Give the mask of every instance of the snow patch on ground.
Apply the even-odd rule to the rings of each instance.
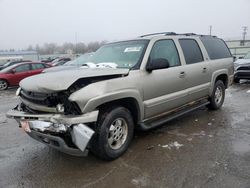
[[[160,147],[165,148],[171,149],[174,148],[179,149],[181,147],[185,145],[179,143],[176,141],[169,144],[163,145]]]

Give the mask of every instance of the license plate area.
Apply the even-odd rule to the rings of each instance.
[[[21,120],[23,121],[20,121],[20,125],[23,130],[28,133],[32,132],[31,131],[29,123],[26,119],[26,122],[25,120]]]

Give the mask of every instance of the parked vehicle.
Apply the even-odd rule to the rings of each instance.
[[[234,76],[234,81],[235,83],[239,83],[240,81],[240,79],[250,79],[250,52],[248,52],[242,59],[238,59],[238,60],[234,62],[235,73]]]
[[[87,53],[85,54],[84,54],[77,58],[71,61],[69,61],[65,63],[61,66],[58,66],[52,67],[48,69],[46,69],[43,71],[44,73],[53,72],[65,70],[68,70],[77,69],[87,62],[89,58],[94,54],[92,53]]]
[[[49,58],[44,58],[40,61],[48,64],[49,64],[53,61],[59,57],[47,57]]]
[[[223,40],[216,37],[191,34],[160,33],[145,35],[135,39],[107,44],[98,49],[85,63],[89,68],[76,69],[50,73],[46,75],[42,74],[25,79],[20,83],[20,87],[17,92],[22,103],[7,113],[8,117],[16,119],[24,130],[33,138],[51,147],[72,155],[85,155],[89,149],[96,155],[105,160],[113,160],[122,155],[128,148],[132,140],[135,129],[148,130],[153,129],[179,116],[206,105],[211,109],[216,110],[220,108],[224,101],[225,91],[233,80],[233,58],[228,48]]]
[[[8,62],[13,61],[18,61],[23,60],[23,57],[21,56],[9,56],[7,57],[3,56],[5,57],[0,57],[0,66],[1,66]]]
[[[18,86],[20,81],[25,78],[33,75],[41,73],[44,69],[50,67],[50,65],[43,63],[27,62],[23,62],[25,63],[18,63],[1,70],[0,73],[0,90],[5,90],[10,86]]]
[[[64,58],[66,57],[62,58],[58,58],[52,61],[51,64],[53,66],[59,66],[63,65],[67,62],[71,60],[70,58]]]
[[[10,66],[13,65],[20,63],[27,62],[32,62],[29,60],[20,60],[18,61],[10,61],[6,63],[1,66],[0,65],[0,70],[1,70]]]

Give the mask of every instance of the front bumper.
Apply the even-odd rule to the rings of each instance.
[[[234,78],[241,79],[250,79],[250,70],[242,70],[238,71],[235,71]]]
[[[74,115],[52,114],[31,114],[21,111],[15,109],[8,111],[6,115],[9,118],[13,118],[23,127],[27,134],[36,140],[45,144],[53,148],[65,153],[76,156],[86,156],[88,152],[87,147],[90,140],[94,133],[94,131],[85,124],[87,123],[96,122],[98,115],[98,111],[95,111],[81,115]],[[24,125],[28,125],[28,128],[22,126]]]

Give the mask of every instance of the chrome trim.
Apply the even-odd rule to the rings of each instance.
[[[46,112],[55,113],[57,112],[56,108],[48,107],[36,104],[33,103],[21,97],[20,98],[20,99],[25,105],[34,110]]]
[[[6,115],[8,118],[21,119],[34,119],[44,121],[48,121],[54,123],[58,123],[70,125],[82,123],[85,123],[96,122],[98,117],[99,111],[94,111],[80,115],[71,115],[55,114],[49,113],[51,114],[30,114],[22,111],[14,110],[9,110]]]

